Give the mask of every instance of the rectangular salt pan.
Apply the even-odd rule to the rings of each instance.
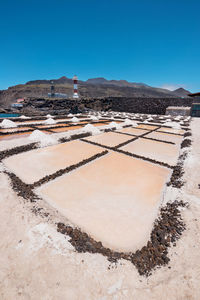
[[[107,147],[112,147],[116,146],[133,138],[133,137],[116,133],[112,132],[107,132],[109,133],[104,133],[99,135],[93,136],[86,138],[86,140],[98,143],[102,145],[109,146]]]
[[[58,210],[71,222],[83,231],[87,233],[97,241],[101,241],[104,246],[119,251],[133,251],[144,245],[150,237],[150,233],[155,219],[165,183],[171,173],[171,170],[140,160],[114,152],[112,152],[68,174],[62,176],[48,183],[37,189],[37,193]]]
[[[166,163],[172,166],[176,165],[179,154],[179,147],[178,145],[168,144],[156,141],[149,140],[141,138],[139,138],[139,139],[132,142],[120,148],[120,149],[128,152],[134,154],[157,160],[157,161]]]
[[[79,141],[70,142],[43,148],[33,150],[16,155],[10,157],[4,160],[5,165],[23,181],[26,183],[31,184],[47,175],[49,175],[59,170],[80,162],[83,160],[103,151],[102,148]]]

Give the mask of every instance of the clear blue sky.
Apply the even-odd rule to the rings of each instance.
[[[142,82],[154,86],[183,86],[192,91],[200,91],[200,0],[84,0],[54,0],[0,0],[0,89],[4,89],[9,86],[36,79],[49,79],[63,76],[72,77],[75,73],[82,80],[94,77],[104,77],[108,79],[124,79],[134,82]]]

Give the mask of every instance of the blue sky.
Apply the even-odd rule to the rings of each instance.
[[[63,76],[72,77],[75,73],[82,80],[94,77],[104,77],[108,79],[125,79],[132,82],[143,82],[152,86],[176,88],[182,86],[194,92],[200,90],[200,20],[199,16],[200,6],[199,0],[115,0],[75,0],[53,0],[0,0],[0,89],[4,89],[9,86],[37,79],[49,79]]]

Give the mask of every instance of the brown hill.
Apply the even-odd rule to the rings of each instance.
[[[174,97],[181,97],[177,91],[173,92],[165,89],[151,87],[142,83],[132,83],[125,80],[107,80],[103,78],[93,78],[86,81],[79,81],[79,93],[81,97],[93,97],[97,98],[108,97],[153,97],[157,98]],[[25,84],[22,84],[10,87],[6,90],[0,91],[0,107],[10,107],[11,104],[15,102],[17,98],[36,97],[48,97],[48,93],[50,92],[50,88],[52,81],[55,86],[55,92],[67,94],[68,97],[72,97],[73,91],[73,80],[64,76],[58,79],[44,80],[38,80],[30,81]]]

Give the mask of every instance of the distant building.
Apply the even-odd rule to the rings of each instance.
[[[55,98],[67,98],[67,94],[61,93],[55,93],[51,94],[53,93],[48,93],[48,97]]]
[[[193,97],[196,102],[196,100],[200,101],[200,92],[196,93],[187,94],[189,95],[187,96]]]
[[[17,103],[22,103],[26,100],[23,98],[19,98],[18,100],[17,98]]]
[[[194,94],[190,94],[187,96],[193,97],[194,101],[193,99],[192,107],[192,111],[191,115],[194,117],[200,117],[200,93],[192,93]]]
[[[23,104],[21,103],[14,103],[10,106],[13,108],[22,108],[23,106]]]
[[[67,94],[61,93],[55,93],[55,88],[54,83],[55,82],[51,81],[51,91],[52,92],[48,93],[48,97],[55,98],[67,98]]]

